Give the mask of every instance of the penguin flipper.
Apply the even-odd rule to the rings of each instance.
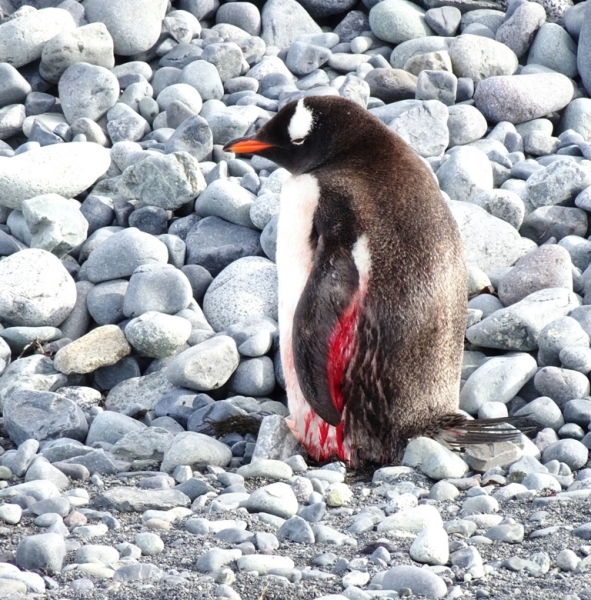
[[[341,384],[350,360],[355,350],[357,327],[360,308],[359,277],[351,252],[342,247],[330,247],[319,241],[314,265],[295,312],[293,334],[294,365],[300,386],[307,401],[320,418],[335,427],[340,425],[344,402],[341,392]]]

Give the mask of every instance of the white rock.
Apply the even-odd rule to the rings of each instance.
[[[409,551],[411,558],[418,562],[433,565],[445,565],[449,559],[449,544],[448,535],[443,527],[429,526],[422,530],[412,544]]]

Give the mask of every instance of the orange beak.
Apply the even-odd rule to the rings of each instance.
[[[273,145],[250,138],[244,138],[228,142],[223,148],[224,151],[229,151],[237,153],[256,153],[269,148],[273,148]]]

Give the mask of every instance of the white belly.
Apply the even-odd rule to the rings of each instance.
[[[279,317],[280,348],[290,416],[308,450],[313,452],[313,448],[322,447],[328,456],[337,452],[337,437],[335,428],[326,424],[312,409],[305,399],[298,382],[295,370],[292,343],[292,331],[295,311],[311,271],[315,254],[310,246],[310,236],[312,231],[314,214],[318,204],[320,190],[317,181],[313,176],[305,174],[291,177],[285,181],[282,188],[278,230],[276,261],[278,273]],[[321,428],[325,430],[320,441],[319,434]]]

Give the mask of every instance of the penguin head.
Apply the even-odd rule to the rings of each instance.
[[[325,163],[338,152],[345,150],[355,129],[355,122],[351,117],[359,111],[365,112],[361,107],[348,100],[333,96],[308,97],[289,103],[252,136],[231,141],[224,146],[224,150],[239,153],[257,154],[274,162],[295,174],[305,173]],[[342,126],[350,120],[352,129]]]

